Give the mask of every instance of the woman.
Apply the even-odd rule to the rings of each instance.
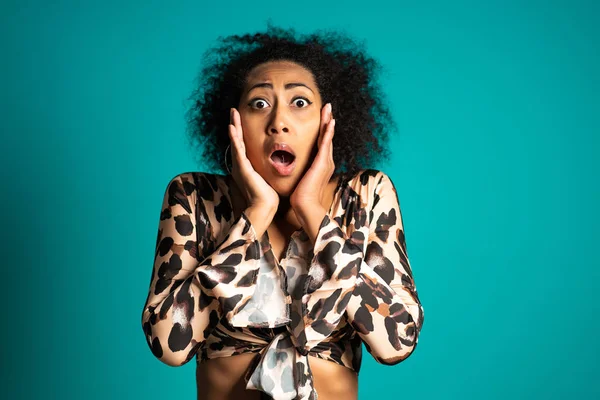
[[[153,355],[168,365],[181,366],[196,356],[198,399],[316,399],[325,400],[357,398],[362,342],[377,361],[391,366],[407,358],[415,349],[424,318],[407,255],[401,213],[394,185],[384,172],[365,168],[377,157],[386,156],[386,135],[392,124],[379,87],[375,82],[376,62],[349,39],[329,33],[297,38],[294,33],[272,28],[268,33],[224,38],[220,46],[207,52],[206,63],[190,114],[191,137],[203,145],[203,161],[231,173],[224,175],[195,172],[178,174],[167,185],[159,225],[153,273],[142,317],[143,330]]]

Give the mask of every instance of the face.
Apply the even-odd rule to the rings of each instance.
[[[318,138],[321,114],[322,100],[312,73],[301,65],[288,61],[271,61],[257,66],[248,73],[238,108],[240,114],[247,157],[257,172],[282,196],[289,196],[311,164],[316,152],[316,142]]]

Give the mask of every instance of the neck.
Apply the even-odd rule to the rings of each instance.
[[[279,224],[283,224],[290,225],[296,229],[300,228],[300,224],[298,220],[294,211],[291,206],[289,197],[279,196],[279,206],[274,218],[274,222],[279,225]]]

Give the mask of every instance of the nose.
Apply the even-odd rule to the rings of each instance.
[[[287,121],[287,117],[284,107],[275,106],[273,110],[272,117],[269,123],[268,130],[269,134],[276,134],[286,132],[284,133],[289,133],[289,125]]]

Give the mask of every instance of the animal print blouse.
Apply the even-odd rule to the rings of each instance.
[[[142,314],[143,330],[152,353],[161,361],[172,366],[183,365],[196,355],[197,361],[251,352],[258,353],[246,375],[247,389],[262,390],[264,397],[276,399],[317,399],[307,355],[315,356],[347,367],[358,373],[361,362],[361,342],[378,362],[389,365],[397,364],[407,358],[416,347],[424,316],[407,255],[401,212],[394,184],[385,173],[374,170],[363,170],[355,175],[340,178],[329,213],[323,218],[314,246],[301,228],[292,235],[284,258],[278,261],[271,250],[268,234],[258,237],[245,213],[234,217],[230,189],[232,177],[198,172],[181,173],[170,181],[164,197],[157,239],[154,265],[149,292]]]

